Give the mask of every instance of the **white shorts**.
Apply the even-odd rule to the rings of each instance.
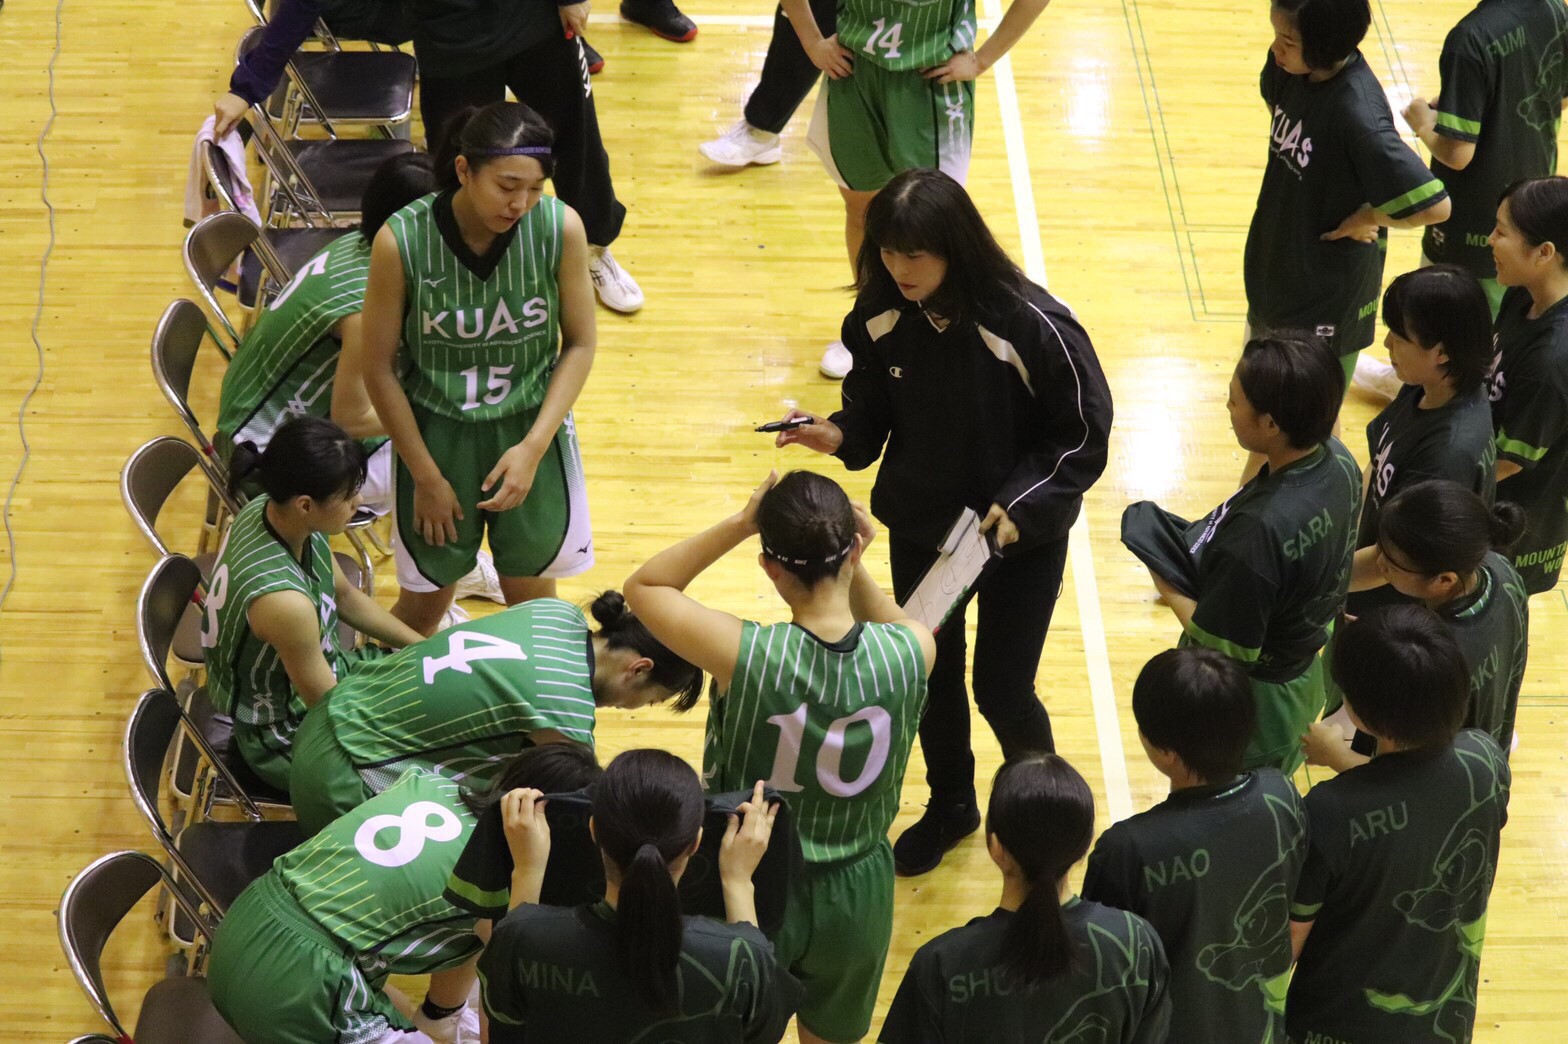
[[[367,461],[367,477],[360,491],[361,507],[378,517],[386,516],[393,508],[393,453],[392,444],[389,439],[371,453]]]

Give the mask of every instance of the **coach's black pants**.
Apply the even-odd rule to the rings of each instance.
[[[774,133],[781,133],[821,74],[802,48],[797,34],[780,5],[776,12],[775,21],[760,80],[745,106],[744,115],[747,123],[756,128]],[[836,24],[836,0],[810,0],[811,11],[824,37],[833,35]]]
[[[997,737],[1005,758],[1032,751],[1055,751],[1049,718],[1035,691],[1034,684],[1048,627],[1061,587],[1067,549],[1067,537],[1021,554],[1005,555],[990,563],[973,593],[953,613],[936,638],[937,655],[929,679],[927,707],[919,729],[932,802],[975,802],[975,762],[970,743],[970,714],[965,680],[966,652],[965,617],[970,600],[979,602],[973,673],[975,703]],[[937,554],[889,535],[889,554],[896,597],[903,602]]]
[[[558,31],[543,41],[495,65],[471,70],[458,77],[421,77],[421,112],[430,149],[437,152],[446,120],[467,106],[482,106],[503,100],[508,86],[521,102],[538,112],[554,130],[555,194],[580,214],[589,244],[608,246],[619,236],[626,212],[613,190],[608,157],[601,138],[587,65],[579,39],[566,40]]]

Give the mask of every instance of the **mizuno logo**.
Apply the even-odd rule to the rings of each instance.
[[[435,288],[445,281],[446,277],[434,280],[428,279],[422,279],[423,284],[428,287]]]

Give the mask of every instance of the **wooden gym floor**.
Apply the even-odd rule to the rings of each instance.
[[[1176,626],[1116,537],[1122,506],[1143,497],[1201,511],[1230,492],[1241,465],[1222,407],[1243,318],[1240,257],[1269,131],[1255,85],[1269,37],[1265,6],[1229,0],[1057,0],[1012,58],[981,81],[971,189],[999,238],[1080,312],[1108,372],[1118,411],[1109,469],[1089,499],[1039,678],[1063,751],[1093,782],[1105,822],[1158,801],[1163,783],[1141,757],[1127,702],[1141,663],[1174,640]],[[242,6],[66,0],[48,154],[55,237],[38,329],[45,370],[25,415],[32,454],[11,506],[16,580],[0,621],[0,978],[8,998],[7,1041],[59,1041],[99,1027],[58,950],[53,912],[67,880],[92,858],[114,849],[155,844],[129,801],[120,763],[121,732],[132,701],[148,684],[135,647],[132,600],[154,558],[118,503],[116,477],[128,453],[151,436],[180,431],[151,381],[146,352],[155,319],[171,298],[191,293],[179,261],[183,188],[193,133],[226,80],[233,41],[249,21]],[[601,312],[599,362],[577,411],[597,528],[599,567],[562,588],[571,599],[620,582],[647,554],[735,509],[768,468],[821,467],[863,497],[871,479],[800,451],[784,454],[749,429],[794,403],[825,411],[838,393],[814,368],[848,305],[838,197],[803,141],[805,113],[790,128],[781,165],[735,173],[711,170],[694,147],[734,121],[762,63],[772,8],[730,0],[684,0],[703,27],[694,44],[675,46],[617,21],[607,3],[590,36],[609,62],[594,86],[620,192],[632,211],[615,253],[646,289],[648,307],[633,319]],[[1568,1038],[1558,965],[1568,904],[1564,821],[1568,604],[1562,588],[1533,600],[1532,658],[1521,703],[1513,804],[1489,924],[1477,1035],[1487,1042]],[[50,115],[46,69],[56,30],[52,3],[15,0],[0,16],[0,483],[9,482],[22,457],[14,418],[36,374],[31,328],[49,231],[34,144]],[[997,882],[978,839],[961,846],[935,874],[899,884],[897,930],[881,998],[890,999],[912,950],[929,936],[993,907]],[[1440,42],[1467,2],[1378,2],[1365,51],[1398,109],[1413,92],[1435,93]],[[127,1024],[166,951],[149,919],[134,914],[109,952],[110,989]],[[603,754],[652,743],[698,760],[702,718],[655,712],[603,715]],[[699,582],[696,594],[737,612],[774,620],[781,609],[747,551]],[[1416,264],[1418,236],[1394,234],[1389,277]],[[1352,395],[1344,417],[1354,450],[1374,409]],[[916,761],[899,830],[918,814],[924,793]],[[194,540],[195,498],[172,515],[180,543]],[[997,749],[982,725],[977,731],[982,779],[996,767]],[[217,391],[214,370],[196,404],[211,418]]]

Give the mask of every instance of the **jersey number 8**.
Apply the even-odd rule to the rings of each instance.
[[[816,758],[816,782],[830,796],[845,798],[855,797],[873,784],[886,766],[891,746],[892,718],[884,708],[872,706],[833,721],[824,736]],[[779,792],[799,792],[805,790],[795,779],[804,739],[808,708],[803,703],[792,714],[771,716],[766,720],[780,729],[780,741],[768,782]],[[870,730],[870,746],[861,770],[853,780],[845,780],[842,775],[842,760],[850,727],[861,723]]]

